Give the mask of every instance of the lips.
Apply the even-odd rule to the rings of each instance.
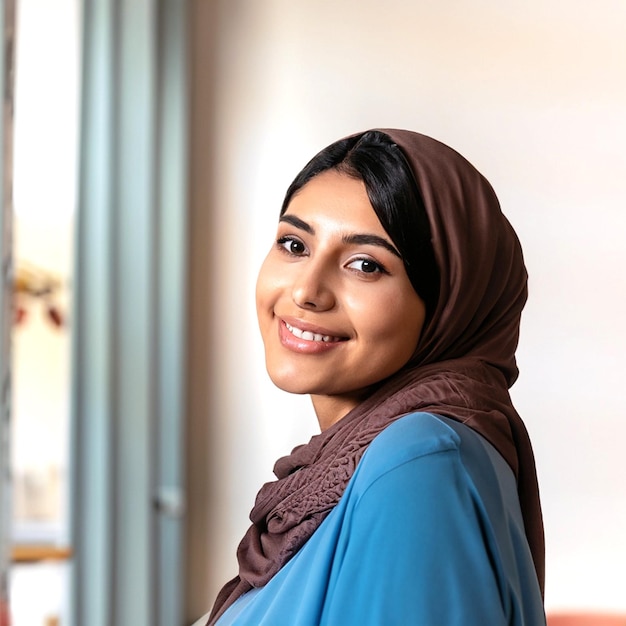
[[[293,318],[288,318],[288,322],[285,318],[279,318],[278,329],[278,334],[279,340],[282,346],[293,352],[305,355],[318,355],[336,349],[340,346],[344,345],[349,337],[334,335],[327,329],[309,324]]]

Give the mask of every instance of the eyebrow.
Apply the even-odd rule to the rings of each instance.
[[[373,245],[381,247],[387,250],[399,258],[401,258],[400,254],[394,246],[390,244],[387,240],[379,236],[371,234],[354,234],[352,235],[346,235],[342,237],[342,241],[347,244],[366,245]]]
[[[295,216],[290,214],[281,215],[278,222],[286,222],[312,235],[315,235],[315,230],[307,223],[301,219]]]
[[[382,247],[399,258],[402,258],[397,249],[388,241],[384,238],[373,234],[351,234],[342,236],[342,242],[349,245],[372,245]],[[279,217],[279,221],[288,223],[312,235],[316,235],[313,227],[303,220],[291,214],[285,214]]]

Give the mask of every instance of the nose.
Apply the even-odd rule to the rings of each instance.
[[[331,280],[323,265],[311,261],[298,265],[298,272],[293,284],[292,293],[292,297],[297,306],[303,309],[318,311],[324,311],[332,309],[335,304],[335,297],[331,284]]]

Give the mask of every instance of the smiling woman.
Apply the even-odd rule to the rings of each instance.
[[[532,449],[524,426],[511,403],[508,390],[518,376],[515,358],[521,312],[526,299],[526,273],[519,244],[488,182],[461,156],[435,140],[405,130],[370,131],[335,142],[312,159],[287,190],[275,241],[261,269],[257,285],[257,310],[269,375],[277,386],[291,393],[310,394],[322,433],[275,464],[276,481],[262,486],[251,514],[252,524],[238,549],[239,575],[222,588],[207,623],[223,625],[293,624],[304,625],[444,624],[535,625],[545,623],[542,601],[543,575],[543,530]]]
[[[425,315],[425,304],[412,287],[400,255],[375,214],[362,181],[334,170],[328,170],[308,182],[293,198],[279,223],[277,240],[261,269],[257,286],[258,317],[265,347],[267,369],[274,383],[286,392],[311,394],[322,431],[331,426],[359,404],[370,393],[370,387],[397,371],[406,364],[415,350]],[[394,303],[385,316],[371,313],[385,309],[390,302]]]

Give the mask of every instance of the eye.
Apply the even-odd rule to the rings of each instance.
[[[347,266],[348,268],[353,269],[359,272],[366,274],[387,273],[384,267],[371,259],[367,258],[362,258],[351,261]]]
[[[289,254],[296,256],[301,256],[306,252],[306,248],[303,242],[296,238],[292,236],[285,236],[279,238],[276,243],[283,250]]]

